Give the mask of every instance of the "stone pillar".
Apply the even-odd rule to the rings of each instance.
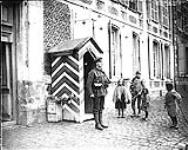
[[[21,30],[21,44],[20,48],[18,52],[18,60],[17,58],[18,64],[18,103],[18,119],[17,123],[20,124],[26,125],[34,123],[41,123],[46,121],[46,112],[47,82],[46,78],[43,74],[44,70],[43,63],[44,52],[43,43],[43,1],[22,1]]]

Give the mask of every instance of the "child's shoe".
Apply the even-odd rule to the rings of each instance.
[[[136,115],[134,112],[131,116],[132,118],[137,116]]]
[[[144,121],[147,121],[147,118],[145,117],[141,119]]]

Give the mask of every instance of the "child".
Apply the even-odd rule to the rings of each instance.
[[[169,82],[166,83],[167,94],[165,96],[165,107],[167,110],[168,114],[172,121],[172,126],[169,127],[171,128],[178,129],[177,124],[178,126],[177,118],[176,109],[177,105],[176,107],[177,102],[179,105],[182,99],[180,94],[173,89],[173,84]]]
[[[149,97],[149,92],[145,85],[145,83],[146,82],[142,81],[141,82],[143,88],[141,94],[141,110],[145,112],[145,117],[141,119],[146,120],[147,120],[148,116],[148,110],[150,98]]]
[[[128,100],[128,96],[129,98],[128,93],[126,87],[121,84],[123,84],[123,80],[121,78],[118,82],[118,84],[115,89],[114,91],[113,102],[115,102],[115,108],[118,109],[118,117],[119,119],[121,115],[121,118],[124,118],[124,109],[126,109],[126,104]]]
[[[126,96],[127,102],[127,104],[130,104],[132,97],[130,90],[130,88],[128,87],[130,87],[129,83],[129,79],[127,78],[125,79],[123,79],[123,83],[122,84],[125,88],[127,95],[126,93],[127,98]]]

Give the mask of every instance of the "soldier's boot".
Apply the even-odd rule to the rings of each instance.
[[[103,125],[102,116],[102,112],[99,112],[99,122],[103,129],[104,128],[108,128],[108,126],[107,125]]]
[[[94,113],[95,125],[95,129],[99,130],[103,130],[102,126],[100,125],[99,118],[99,113],[97,112]]]
[[[122,109],[122,114],[121,118],[125,118],[124,115],[124,109]]]

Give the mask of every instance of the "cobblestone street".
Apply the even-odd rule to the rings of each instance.
[[[180,114],[179,120],[180,122],[178,130],[169,129],[170,121],[165,110],[164,111],[163,102],[161,98],[156,99],[151,101],[150,108],[149,119],[146,121],[142,121],[141,118],[130,118],[131,113],[130,104],[126,111],[126,118],[117,118],[117,113],[114,108],[114,106],[109,97],[111,97],[111,92],[106,99],[106,107],[104,115],[105,115],[104,120],[109,126],[109,128],[103,131],[98,131],[94,129],[94,120],[87,121],[81,124],[77,123],[67,122],[53,123],[39,124],[27,127],[21,126],[5,127],[3,131],[3,150],[24,150],[47,149],[53,149],[57,150],[61,149],[81,149],[79,150],[88,149],[105,149],[140,150],[171,150],[175,149],[178,143],[188,143],[188,127]]]

